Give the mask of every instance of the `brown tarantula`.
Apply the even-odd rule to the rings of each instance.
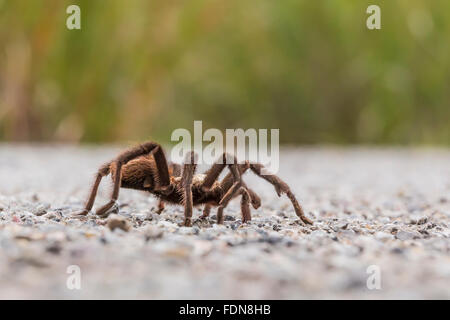
[[[97,210],[96,215],[107,216],[111,208],[115,205],[118,198],[120,188],[128,188],[150,192],[159,198],[158,213],[161,213],[164,208],[164,203],[168,203],[184,205],[184,226],[191,226],[193,206],[204,204],[202,219],[208,217],[212,206],[218,206],[217,222],[223,224],[223,210],[233,197],[241,196],[241,205],[242,219],[244,223],[251,220],[249,203],[256,209],[260,207],[261,203],[259,196],[242,181],[241,177],[249,167],[256,174],[269,182],[274,186],[279,197],[284,192],[293,204],[297,216],[305,223],[312,224],[312,221],[305,216],[302,209],[288,185],[275,175],[261,175],[262,165],[246,162],[238,165],[236,158],[225,153],[205,174],[195,174],[196,166],[195,152],[189,153],[183,166],[173,163],[167,163],[163,149],[159,144],[152,142],[147,142],[123,152],[114,160],[104,165],[99,169],[89,197],[84,210],[77,215],[83,216],[88,214],[92,208],[101,179],[111,173],[114,184],[111,199],[108,203]],[[231,172],[220,182],[216,181],[220,174],[227,165]]]

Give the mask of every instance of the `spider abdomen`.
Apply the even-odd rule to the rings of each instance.
[[[121,187],[146,191],[151,190],[155,187],[156,183],[155,175],[156,169],[155,162],[148,158],[143,157],[132,160],[122,167]],[[115,168],[111,168],[112,179],[114,180],[116,171]]]

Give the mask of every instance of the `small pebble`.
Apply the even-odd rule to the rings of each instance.
[[[37,216],[40,216],[45,215],[50,207],[50,204],[46,203],[42,204],[40,204],[33,210],[33,214]]]
[[[128,231],[130,230],[131,226],[128,220],[125,218],[116,214],[110,214],[107,220],[107,227],[111,230],[120,229],[127,232]]]

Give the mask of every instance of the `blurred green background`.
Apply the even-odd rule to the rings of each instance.
[[[439,144],[450,145],[450,0],[389,0],[385,1],[345,0],[191,0],[187,1],[109,0],[64,1],[60,0],[0,0],[0,141],[19,141],[109,142],[154,139],[163,142],[169,141],[171,132],[177,128],[193,129],[193,120],[203,120],[203,128],[280,128],[280,140],[285,143]],[[366,28],[366,9],[370,3],[381,6],[382,29],[371,31]],[[77,3],[81,8],[81,30],[68,30],[66,7]]]

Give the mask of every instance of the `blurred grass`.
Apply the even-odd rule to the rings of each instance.
[[[141,0],[87,0],[83,1],[43,0],[0,0],[0,139],[8,141],[44,141],[103,142],[154,139],[167,142],[173,129],[183,127],[192,130],[193,120],[203,120],[204,128],[280,128],[280,140],[286,143],[331,143],[450,144],[450,41],[450,0],[392,0],[380,1],[322,0],[318,1],[300,0],[226,0],[155,1]],[[372,32],[365,27],[368,4],[380,4],[382,15],[382,30]],[[82,30],[66,29],[66,6],[77,3],[81,8]]]

